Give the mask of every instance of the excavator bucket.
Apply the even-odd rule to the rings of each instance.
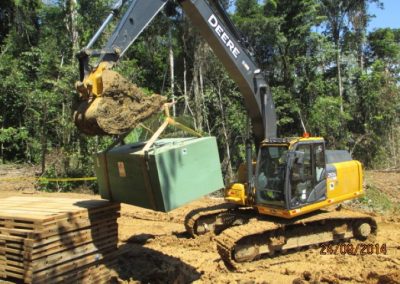
[[[132,129],[139,123],[143,121],[161,109],[162,105],[166,102],[166,97],[155,94],[147,97],[138,87],[131,83],[118,73],[114,71],[106,69],[95,75],[96,79],[85,80],[84,84],[80,84],[76,87],[81,95],[81,99],[74,112],[74,120],[76,125],[80,131],[88,135],[115,135],[122,134]],[[98,94],[94,95],[95,91]]]

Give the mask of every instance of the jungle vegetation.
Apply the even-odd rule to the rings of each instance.
[[[246,40],[247,47],[263,71],[272,90],[279,120],[279,136],[302,136],[301,120],[312,135],[325,137],[328,149],[348,149],[368,169],[398,168],[400,164],[400,29],[367,29],[371,16],[367,8],[373,4],[385,9],[380,0],[244,0],[221,1]],[[78,65],[75,55],[86,44],[108,14],[111,0],[2,0],[0,6],[0,163],[18,162],[41,165],[42,174],[56,176],[81,176],[93,174],[91,156],[111,143],[113,137],[88,137],[78,132],[72,120],[72,109],[77,97],[74,84],[79,78]],[[185,117],[193,127],[218,139],[221,163],[226,180],[230,180],[244,157],[244,143],[246,139],[247,117],[241,94],[211,50],[177,5],[170,5],[167,10],[160,14],[131,47],[116,69],[129,80],[152,93],[156,93],[177,99],[176,115]],[[111,33],[110,28],[98,44],[98,49]],[[51,164],[58,159],[58,167]]]

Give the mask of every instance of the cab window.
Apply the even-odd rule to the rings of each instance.
[[[281,146],[266,146],[261,149],[260,152],[257,164],[256,181],[256,189],[258,202],[272,205],[283,206],[285,202],[285,194],[284,194],[286,170],[287,156],[288,148]]]
[[[299,144],[296,149],[296,157],[291,168],[290,175],[290,203],[292,208],[300,206],[304,204],[309,204],[326,198],[325,158],[324,147],[324,143],[311,143],[309,144]]]
[[[294,206],[306,203],[309,195],[313,187],[314,181],[312,166],[311,144],[301,144],[297,146],[296,151],[299,157],[295,159],[292,169],[291,174],[290,180],[291,188],[291,202]]]
[[[323,144],[316,144],[314,145],[315,151],[315,173],[316,173],[315,177],[316,181],[315,185],[324,180],[325,178],[325,157],[324,148]]]

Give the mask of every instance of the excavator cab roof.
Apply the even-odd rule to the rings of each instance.
[[[286,145],[291,148],[292,147],[296,144],[300,142],[306,142],[311,143],[316,142],[320,143],[325,141],[322,137],[286,137],[284,138],[268,138],[263,140],[261,144],[261,147],[269,146],[274,145],[282,145],[282,146]]]

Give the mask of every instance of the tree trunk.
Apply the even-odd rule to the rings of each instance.
[[[228,183],[232,182],[233,176],[233,172],[232,168],[231,159],[229,139],[229,135],[227,130],[225,121],[226,119],[221,92],[221,87],[222,81],[218,86],[218,92],[219,106],[221,114],[222,128],[222,133],[224,138],[225,146],[225,156],[222,163],[224,167],[226,170],[225,178],[225,182]]]
[[[204,62],[200,62],[199,69],[199,78],[200,88],[201,100],[203,120],[205,122],[209,135],[211,135],[210,125],[209,125],[207,109],[205,103],[204,85],[203,78],[203,72],[202,63]]]
[[[202,109],[201,98],[199,82],[199,68],[197,65],[198,62],[195,62],[194,70],[193,75],[193,89],[194,99],[195,111],[196,123],[198,130],[202,131],[203,129],[203,124]]]
[[[3,164],[5,163],[4,154],[4,145],[2,141],[0,144],[0,156]]]
[[[336,56],[337,74],[338,84],[340,103],[340,112],[342,113],[344,112],[343,103],[343,88],[341,72],[341,53],[339,43],[339,39],[337,39],[336,41],[335,39],[336,51]]]
[[[67,9],[69,16],[68,26],[67,26],[70,33],[71,40],[73,52],[72,56],[74,57],[76,52],[79,50],[79,44],[78,39],[79,35],[78,30],[78,20],[77,22],[78,17],[77,4],[78,6],[77,0],[67,0],[66,5],[67,5]]]
[[[183,86],[184,104],[184,109],[183,113],[186,114],[189,105],[187,91],[187,65],[186,56],[183,56]]]
[[[359,67],[362,73],[364,70],[364,53],[363,51],[364,39],[359,43],[358,50],[358,61]],[[364,34],[363,36],[362,34],[361,37],[365,38]]]
[[[172,106],[172,114],[174,118],[176,115],[175,97],[174,90],[175,89],[174,84],[175,86],[174,77],[174,55],[172,43],[172,37],[171,26],[169,29],[169,53],[170,73],[170,77],[171,97],[173,105]]]
[[[41,174],[42,176],[45,172],[46,168],[46,164],[47,144],[47,121],[48,117],[47,104],[48,103],[44,102],[43,107],[43,118],[42,122],[41,139],[40,137],[41,145]]]

